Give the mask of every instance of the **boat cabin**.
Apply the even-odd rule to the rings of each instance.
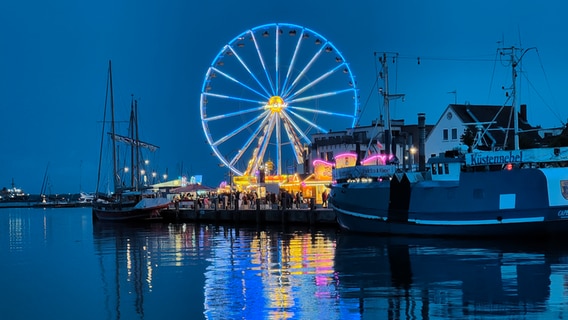
[[[433,181],[458,181],[460,176],[460,172],[463,164],[464,163],[463,159],[458,158],[436,157],[431,157],[428,161],[427,168]]]

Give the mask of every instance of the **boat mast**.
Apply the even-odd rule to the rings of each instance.
[[[138,191],[142,185],[140,180],[141,176],[140,161],[140,145],[138,125],[137,117],[138,115],[137,100],[134,99],[132,94],[131,107],[130,120],[130,124],[131,154],[130,152],[131,160],[130,158],[132,170],[131,177],[131,186],[134,190]]]
[[[137,169],[136,173],[137,177],[137,181],[136,190],[139,190],[142,184],[140,178],[141,178],[140,159],[140,151],[141,153],[140,146],[139,134],[138,121],[138,115],[137,100],[134,100],[134,122],[135,134],[134,145],[136,149],[136,159]]]
[[[102,159],[104,140],[105,134],[106,116],[108,99],[109,91],[109,84],[111,76],[110,77],[111,71],[111,63],[109,59],[109,66],[106,86],[105,99],[104,109],[103,116],[103,122],[102,127],[101,138],[99,158],[99,163],[97,175],[96,192],[96,196],[98,197],[99,188],[100,184],[100,179]],[[107,190],[108,188],[108,183],[107,185]]]
[[[385,150],[387,157],[387,162],[391,160],[389,156],[393,153],[391,150],[392,139],[391,134],[391,125],[390,108],[389,101],[395,99],[404,98],[404,94],[390,94],[389,91],[388,63],[387,60],[387,53],[385,52],[382,57],[379,57],[379,61],[381,64],[383,71],[382,77],[384,80],[384,89],[379,89],[380,94],[383,95],[383,101],[384,105],[386,122],[385,125]],[[396,52],[393,56],[393,63],[398,56]]]
[[[109,72],[110,94],[111,116],[112,149],[113,165],[114,187],[114,193],[117,193],[119,183],[119,179],[117,171],[116,150],[115,122],[114,105],[113,87],[112,80],[112,73],[111,62],[109,59]]]
[[[130,129],[129,136],[132,140],[133,143],[130,146],[130,162],[132,170],[130,177],[130,187],[135,189],[136,190],[137,189],[136,184],[135,173],[137,172],[138,168],[137,169],[137,164],[134,159],[135,146],[134,142],[135,140],[134,131],[135,133],[134,124],[135,123],[134,116],[134,102],[133,95],[131,95],[131,110],[130,114],[129,125]]]
[[[517,71],[516,69],[521,61],[526,52],[532,49],[536,49],[536,47],[532,47],[524,50],[521,48],[517,48],[512,46],[509,48],[502,48],[503,54],[509,52],[510,56],[512,75],[512,85],[511,89],[512,101],[512,109],[514,120],[514,146],[515,150],[520,149],[519,140],[519,123],[517,93],[517,87],[516,83],[517,79]],[[517,59],[515,55],[516,50],[520,51],[521,53],[520,57]]]

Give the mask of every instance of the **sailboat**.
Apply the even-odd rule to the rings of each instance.
[[[568,147],[548,147],[525,149],[519,148],[517,103],[515,82],[519,63],[513,46],[510,51],[513,79],[511,108],[514,119],[514,149],[484,151],[456,149],[429,159],[428,163],[424,163],[425,114],[419,115],[421,162],[419,172],[398,170],[387,163],[367,167],[362,165],[345,168],[336,168],[333,173],[334,182],[331,189],[329,204],[334,210],[341,227],[349,231],[379,234],[435,236],[487,236],[491,237],[510,236],[516,237],[565,235],[568,231]]]
[[[137,104],[136,100],[132,100],[131,107],[129,136],[118,135],[115,131],[114,100],[113,92],[111,60],[109,61],[107,89],[110,89],[111,131],[109,134],[112,142],[112,166],[114,191],[109,195],[104,195],[98,191],[100,182],[102,160],[99,161],[99,167],[97,181],[97,191],[92,206],[93,217],[99,220],[116,221],[146,220],[160,218],[160,211],[168,206],[171,201],[157,193],[152,192],[149,188],[142,185],[140,173],[140,162],[141,148],[146,148],[153,151],[159,148],[154,145],[140,141],[138,137]],[[129,145],[132,170],[130,183],[123,182],[121,183],[118,170],[117,147],[118,142]],[[106,102],[105,104],[105,118],[103,122],[103,130],[101,142],[101,148],[100,159],[102,159],[104,135],[105,135],[106,111]]]

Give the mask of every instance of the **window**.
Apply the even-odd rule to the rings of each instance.
[[[448,163],[445,163],[444,166],[445,174],[449,174],[449,167]]]
[[[434,175],[438,174],[437,173],[437,164],[432,164],[431,166],[433,176]]]
[[[448,141],[448,129],[443,129],[443,141]]]
[[[457,140],[458,138],[458,133],[457,128],[452,128],[452,133],[451,131],[452,136],[452,140]]]
[[[334,157],[333,152],[327,152],[327,154],[325,160],[328,161],[332,161],[333,158],[334,160]]]

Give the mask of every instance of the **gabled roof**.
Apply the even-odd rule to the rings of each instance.
[[[476,134],[478,130],[478,124],[487,129],[487,133],[495,142],[497,147],[501,147],[505,149],[511,149],[514,145],[514,119],[512,113],[512,106],[482,105],[456,104],[452,104],[447,107],[453,110],[453,111],[471,131],[472,133]],[[519,118],[519,133],[520,140],[529,141],[540,145],[541,139],[535,127],[531,126],[525,118],[525,112],[521,112]]]

